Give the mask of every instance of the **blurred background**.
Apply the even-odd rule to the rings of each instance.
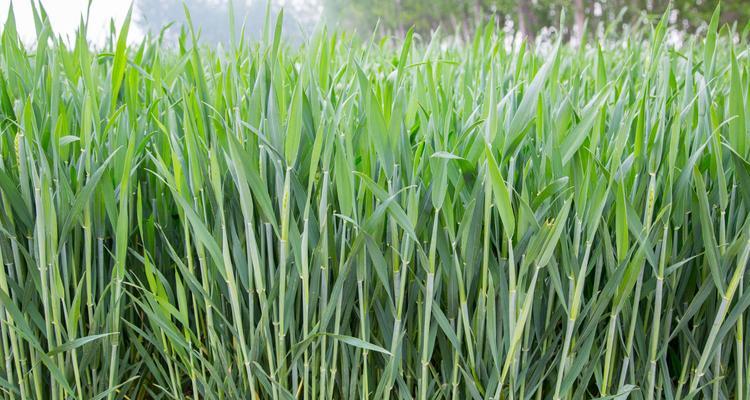
[[[403,36],[410,26],[423,36],[431,35],[439,27],[441,34],[459,39],[468,39],[476,26],[488,22],[495,24],[510,36],[536,38],[559,24],[563,9],[567,16],[563,34],[575,41],[584,31],[601,35],[606,29],[624,32],[629,28],[660,17],[670,4],[669,0],[271,0],[272,15],[284,8],[284,33],[292,40],[300,40],[322,25],[366,36],[381,35]],[[135,42],[147,34],[163,34],[167,40],[175,40],[185,19],[183,4],[190,9],[194,25],[200,29],[202,41],[210,45],[229,41],[229,0],[110,0],[41,0],[58,35],[70,37],[83,20],[87,24],[89,40],[95,44],[102,44],[109,31],[120,25],[132,3],[134,7],[134,24],[130,30],[130,40]],[[714,0],[673,0],[669,20],[675,32],[699,32],[704,28],[718,2]],[[244,29],[247,37],[257,38],[261,32],[266,8],[266,0],[233,0],[236,31]],[[34,26],[31,0],[0,0],[0,23],[4,23],[11,5],[23,40],[30,44],[34,42]],[[722,0],[722,23],[735,24],[737,31],[746,30],[750,14],[750,0]],[[162,32],[162,28],[171,23],[175,24]]]

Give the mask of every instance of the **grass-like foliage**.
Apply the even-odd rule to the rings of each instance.
[[[0,40],[0,391],[2,399],[519,399],[748,399],[750,383],[748,332],[750,227],[749,45],[744,36],[712,18],[704,37],[689,37],[680,49],[668,46],[666,16],[650,29],[614,42],[505,47],[503,33],[491,27],[478,31],[471,43],[447,46],[409,34],[396,45],[321,31],[297,49],[280,38],[280,22],[268,22],[261,41],[252,45],[238,37],[222,52],[195,46],[197,33],[188,28],[174,48],[152,38],[127,46],[128,19],[102,50],[93,50],[85,41],[85,27],[69,42],[55,37],[42,9],[35,9],[38,42],[29,49],[20,43],[11,12]]]

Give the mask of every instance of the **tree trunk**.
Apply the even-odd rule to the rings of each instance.
[[[396,17],[398,20],[397,28],[398,32],[398,37],[400,38],[404,38],[406,33],[406,29],[405,28],[403,19],[401,16],[403,9],[401,0],[396,0],[395,3]]]
[[[578,44],[582,42],[585,26],[585,15],[584,0],[575,0],[575,37]]]
[[[517,6],[519,29],[523,37],[527,38],[531,42],[533,42],[535,38],[534,17],[530,9],[528,4],[529,0],[518,0]]]

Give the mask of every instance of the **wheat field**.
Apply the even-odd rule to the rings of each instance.
[[[128,46],[129,18],[100,50],[87,44],[85,25],[70,42],[54,35],[43,9],[34,9],[38,40],[29,48],[19,40],[12,11],[0,38],[0,395],[4,399],[587,399],[750,399],[748,330],[750,229],[750,59],[747,32],[720,25],[718,8],[704,34],[688,36],[682,47],[669,44],[667,16],[640,30],[587,38],[575,46],[556,36],[547,45],[516,42],[508,47],[503,31],[488,24],[464,44],[408,33],[404,39],[363,38],[321,29],[298,47],[281,38],[281,18],[266,21],[262,39],[253,43],[239,35],[224,49],[201,47],[199,33],[187,25],[175,46],[166,46],[158,35]]]

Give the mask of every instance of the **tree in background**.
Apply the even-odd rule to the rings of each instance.
[[[671,0],[432,0],[323,0],[324,14],[328,22],[346,29],[373,30],[378,20],[380,28],[387,32],[400,36],[412,25],[418,33],[428,34],[438,26],[451,32],[469,29],[487,21],[492,21],[501,26],[511,26],[523,35],[533,39],[540,28],[548,26],[557,26],[562,10],[567,10],[568,36],[580,39],[584,32],[584,26],[591,30],[601,24],[606,26],[613,22],[630,25],[637,23],[642,17],[659,18],[669,5]],[[694,31],[705,25],[719,1],[713,0],[672,0],[673,21],[681,30]],[[750,7],[747,0],[722,0],[722,23],[738,23],[741,30],[750,18]]]
[[[493,21],[499,26],[510,26],[533,40],[539,28],[557,24],[561,8],[569,8],[571,1],[575,1],[580,5],[589,0],[435,0],[431,1],[419,0],[324,0],[324,14],[328,21],[343,28],[351,28],[372,30],[379,21],[379,25],[384,31],[399,35],[413,25],[418,33],[427,34],[438,26],[451,32],[470,29],[488,21]]]
[[[421,0],[393,0],[389,1],[375,0],[323,0],[326,17],[328,22],[341,28],[355,30],[362,34],[369,34],[379,21],[380,28],[398,35],[403,35],[410,26],[414,26],[418,32],[428,32],[438,25],[470,24],[476,17],[487,14],[483,0],[466,1],[440,0],[425,1]]]

